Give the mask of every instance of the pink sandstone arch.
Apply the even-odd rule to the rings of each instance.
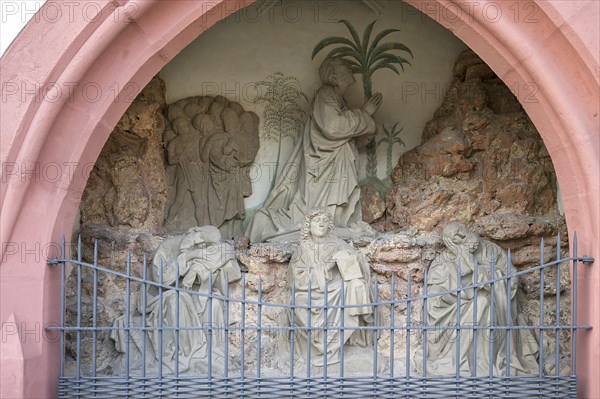
[[[2,265],[0,269],[0,320],[3,324],[0,377],[1,397],[55,397],[58,372],[58,346],[55,337],[44,332],[44,326],[58,321],[59,272],[45,265],[45,258],[54,254],[62,232],[70,232],[89,170],[116,123],[128,106],[127,97],[138,92],[173,57],[208,27],[255,0],[198,0],[194,1],[121,0],[93,4],[47,2],[41,10],[42,18],[33,18],[2,58],[2,122],[1,149],[2,171],[1,212]],[[502,1],[432,0],[406,0],[411,4],[449,29],[480,55],[508,85],[523,91],[519,98],[544,139],[554,163],[562,191],[570,234],[577,230],[580,240],[580,253],[600,257],[599,50],[598,43],[600,9],[597,0],[521,2],[520,14],[516,16],[515,2]],[[594,330],[580,333],[578,339],[578,369],[580,397],[600,398],[600,273],[597,263],[580,272],[580,323],[592,325]]]

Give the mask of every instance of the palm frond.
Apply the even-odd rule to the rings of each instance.
[[[389,69],[398,75],[400,75],[400,73],[398,69],[396,67],[393,62],[391,62],[387,64],[379,67],[373,68],[373,71],[380,69]],[[400,63],[402,69],[404,72],[404,69]]]
[[[335,56],[344,57],[342,58],[347,58],[349,57],[354,59],[359,64],[361,64],[361,58],[359,54],[353,49],[348,47],[339,47],[334,49],[325,57],[327,58]]]
[[[357,46],[357,51],[360,46],[361,42],[358,33],[354,27],[348,20],[342,19],[337,22],[342,23],[346,26],[354,40]]]
[[[385,37],[392,33],[401,31],[398,29],[386,29],[379,33],[375,38],[371,44],[369,48],[368,55],[370,57],[373,51]]]
[[[411,65],[409,61],[399,56],[392,54],[381,54],[378,58],[376,63],[371,64],[371,71],[375,71],[382,68],[386,65],[391,64],[391,65],[395,64],[399,65],[404,72],[404,68],[403,64]]]
[[[353,48],[358,53],[360,53],[359,49],[356,44],[351,41],[347,38],[334,36],[335,37],[329,37],[322,40],[317,44],[313,50],[312,59],[314,59],[317,54],[322,50],[327,47],[331,45],[347,45]]]
[[[404,51],[409,53],[413,57],[411,50],[403,44],[394,42],[389,42],[380,45],[374,49],[369,58],[369,65],[372,65],[380,59],[379,57],[389,51],[396,50]],[[408,65],[410,63],[407,61]]]
[[[387,137],[385,137],[381,139],[377,142],[377,146],[378,145],[382,143],[388,143],[388,144],[390,143],[390,139]]]
[[[367,59],[367,50],[370,39],[376,20],[373,21],[373,22],[368,25],[365,29],[363,33],[363,39],[359,46],[361,51],[361,56],[364,61],[368,60]]]
[[[403,44],[395,42],[381,43],[387,36],[400,31],[399,29],[386,29],[378,33],[371,42],[376,20],[368,24],[362,33],[362,41],[354,26],[348,20],[342,19],[337,22],[344,24],[352,37],[348,38],[338,36],[325,38],[318,43],[313,50],[312,59],[321,51],[328,46],[336,46],[328,52],[327,59],[334,56],[341,57],[347,61],[353,74],[362,74],[363,80],[363,88],[365,97],[370,97],[372,92],[372,76],[378,69],[389,69],[398,75],[400,74],[398,64],[404,72],[404,64],[412,65],[407,59],[391,53],[393,51],[403,51],[413,57],[412,51]]]

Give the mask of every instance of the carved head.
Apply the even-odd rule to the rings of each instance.
[[[206,246],[216,243],[220,242],[221,238],[221,235],[218,229],[214,226],[205,226],[201,227],[193,227],[187,231],[181,241],[180,246],[180,253],[194,248]]]
[[[333,217],[325,208],[316,208],[312,210],[305,216],[303,225],[301,231],[301,241],[307,241],[316,238],[326,237],[334,228]]]
[[[196,131],[189,119],[184,116],[180,116],[175,119],[172,123],[173,129],[178,135],[193,135]]]
[[[215,128],[215,125],[211,116],[207,114],[198,114],[193,120],[192,124],[200,133],[204,135],[208,135],[212,134]]]
[[[343,93],[347,87],[348,87],[355,83],[356,81],[351,70],[351,68],[347,61],[340,57],[329,57],[323,61],[320,67],[319,72],[321,83],[325,85],[325,84],[340,88]]]
[[[477,235],[470,231],[463,225],[457,222],[453,222],[446,225],[443,230],[443,240],[447,248],[456,255],[458,252],[469,253],[474,253],[479,245],[479,239]]]

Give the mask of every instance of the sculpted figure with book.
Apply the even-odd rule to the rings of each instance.
[[[370,325],[373,321],[373,307],[368,305],[374,301],[369,267],[363,255],[357,251],[349,244],[331,234],[333,227],[333,216],[324,209],[320,208],[306,214],[302,228],[300,245],[290,261],[289,278],[293,294],[292,302],[297,306],[293,311],[294,325],[300,327],[314,327],[309,337],[306,330],[294,330],[294,352],[296,360],[310,361],[312,367],[322,367],[339,363],[342,344],[366,347],[372,343],[372,334],[363,330],[353,330],[352,327]],[[343,338],[340,333],[343,321],[344,331]],[[327,334],[321,329],[328,327]],[[311,359],[306,359],[309,352]]]

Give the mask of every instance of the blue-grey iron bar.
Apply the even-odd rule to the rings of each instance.
[[[417,301],[421,300],[449,294],[455,294],[476,287],[480,288],[486,285],[518,277],[565,262],[574,260],[574,257],[569,257],[547,263],[524,270],[516,272],[509,276],[496,277],[477,284],[463,286],[461,290],[453,289],[442,292],[425,295],[404,299],[397,300],[396,303],[405,303],[409,301]],[[64,258],[48,260],[48,264],[53,265],[63,262],[93,268],[93,264]],[[186,293],[205,298],[211,297],[220,300],[228,300],[223,296],[198,292],[182,288],[178,288],[182,293]],[[126,274],[98,266],[98,271],[103,272],[119,277],[127,278]],[[230,302],[244,303],[247,305],[258,305],[258,301],[254,300],[244,300],[240,298],[230,298]],[[149,280],[145,282],[152,286],[175,290],[174,286],[166,285]],[[283,303],[279,304],[263,303],[262,306],[274,306],[282,308],[291,308],[291,305]],[[577,260],[583,263],[593,263],[595,258],[589,257],[578,257]],[[367,304],[345,305],[345,308],[369,306],[374,306],[374,303]],[[144,283],[142,278],[131,276],[131,282],[135,281],[140,283]],[[381,301],[376,305],[390,305],[392,301]],[[296,305],[295,308],[308,308],[308,306]],[[328,308],[339,308],[342,306],[329,305]],[[315,305],[311,308],[323,308],[324,306]]]
[[[310,327],[306,330],[307,334],[307,359],[306,363],[307,371],[307,377],[311,376],[311,346],[312,341],[311,341],[312,321],[312,313],[311,309],[312,301],[312,288],[311,279],[309,279],[308,286],[308,292],[307,296],[308,300],[307,315],[307,325]]]
[[[575,231],[573,242],[573,261],[572,286],[572,320],[571,324],[575,326],[577,323],[577,288],[578,284],[577,271],[577,262],[578,258],[577,249],[577,234]],[[576,332],[576,327],[571,330],[571,336],[572,348],[571,352],[572,366],[571,370],[572,374],[576,374],[576,363],[575,359],[576,351],[576,341],[577,337]]]
[[[395,336],[394,332],[395,318],[395,305],[392,304],[390,307],[390,344],[389,363],[390,375],[393,379],[394,373],[394,344]],[[391,301],[393,302],[395,298],[395,273],[392,273],[391,280]]]
[[[289,333],[290,347],[289,345],[290,357],[290,379],[293,380],[294,378],[295,346],[295,341],[294,330],[290,329]],[[295,302],[295,285],[290,283],[291,287],[291,299],[292,309],[294,308]],[[292,310],[290,313],[290,322],[291,326],[295,326],[295,312]]]
[[[472,331],[473,340],[472,363],[474,365],[471,369],[471,376],[476,378],[477,374],[477,337],[477,328]],[[478,313],[478,288],[477,286],[473,288],[473,296],[474,300],[473,311],[473,326],[478,325],[478,321],[477,317]],[[478,262],[477,257],[474,257],[474,281],[477,282],[479,281],[479,273]]]
[[[345,298],[344,283],[341,286],[341,302],[342,308],[341,315],[340,338],[340,376],[343,377],[344,375],[344,359],[345,337],[345,311],[344,313]],[[294,324],[291,325],[294,326]]]
[[[127,252],[127,261],[125,268],[127,275],[127,279],[125,282],[125,348],[125,375],[129,381],[130,349],[129,344],[131,340],[130,309],[131,293],[131,252]],[[129,396],[129,382],[126,387],[127,396]]]
[[[560,313],[561,308],[560,306],[561,286],[561,282],[560,280],[561,276],[560,267],[560,263],[556,268],[556,318],[555,323],[557,328],[555,332],[555,373],[557,376],[560,375],[560,328],[559,330],[561,316]],[[560,259],[560,231],[557,236],[557,255],[556,259]]]
[[[77,269],[77,324],[78,330],[76,330],[76,374],[79,378],[81,374],[81,330],[78,328],[81,328],[81,321],[82,305],[81,301],[82,279],[82,244],[81,235],[79,235],[78,240],[77,249],[78,247],[77,262],[78,260]]]
[[[180,294],[179,289],[180,285],[179,278],[175,278],[175,286],[177,290],[176,293],[176,307],[175,309],[176,313],[176,317],[175,344],[175,348],[180,348]],[[175,350],[175,374],[179,376],[179,350]],[[179,262],[176,262],[176,276],[180,276],[180,267]]]
[[[455,329],[456,337],[455,373],[457,380],[460,376],[461,362],[461,338],[462,330],[459,328],[461,324],[461,295],[457,295],[456,302],[456,308],[457,310],[456,315],[457,319],[456,324],[456,331]],[[457,263],[458,270],[457,281],[457,286],[460,290],[462,287],[462,262],[459,260]]]
[[[208,298],[207,311],[208,309],[208,325],[209,329],[207,330],[208,350],[208,382],[210,385],[213,377],[212,366],[213,356],[212,358],[213,350],[213,333],[214,335],[213,326],[213,307],[212,298],[210,295]],[[208,287],[213,287],[213,282],[212,273],[210,273]]]
[[[66,261],[60,261],[61,269],[61,291],[60,304],[61,308],[60,315],[60,325],[65,327],[65,294],[66,272]],[[65,338],[66,330],[62,330],[60,333],[60,374],[62,377],[65,373],[65,361],[64,357],[65,349]],[[61,240],[61,245],[62,257],[65,258],[66,250],[65,236],[63,234]]]
[[[241,319],[242,317],[241,324],[241,334],[240,338],[241,344],[241,350],[240,354],[241,364],[241,377],[243,381],[245,374],[245,336],[246,326],[245,322],[246,318],[246,275],[244,272],[242,275],[242,302]]]
[[[505,338],[506,346],[506,376],[510,378],[511,341],[512,331],[507,329]],[[512,298],[511,297],[511,281],[510,277],[507,281],[507,309],[506,311],[507,321],[506,321],[509,326],[512,324],[511,313]],[[509,248],[508,252],[507,271],[508,276],[512,273],[511,252]]]
[[[128,252],[126,263],[126,273],[128,277],[126,281],[125,304],[125,323],[126,329],[125,333],[126,339],[125,357],[126,363],[125,367],[126,373],[127,378],[129,379],[130,373],[130,340],[131,336],[130,331],[130,302],[131,294],[130,289],[131,281],[129,277],[131,276],[131,254],[132,253]]]
[[[495,287],[494,282],[490,280],[490,320],[489,324],[491,327],[495,327],[495,316],[494,312],[495,306]],[[488,372],[490,377],[494,375],[494,364],[493,359],[495,339],[495,331],[490,331],[490,337],[489,348],[490,346],[489,354],[490,352],[489,361],[489,368]],[[495,276],[495,257],[493,254],[490,264],[490,269],[491,277]]]
[[[147,331],[142,331],[141,337],[142,341],[142,365],[141,363],[142,371],[142,377],[146,377],[146,349]],[[147,302],[147,284],[144,282],[140,289],[144,290],[142,291],[142,308],[146,310]],[[144,253],[142,268],[143,266],[143,279],[147,281],[147,257]],[[142,325],[146,326],[146,312],[142,312]],[[146,392],[143,392],[144,398]]]
[[[411,335],[409,331],[407,331],[406,338],[406,366],[405,364],[406,370],[406,378],[408,379],[410,376],[410,335]],[[407,325],[411,325],[411,313],[412,309],[411,305],[411,301],[407,301],[406,322]],[[407,276],[407,298],[411,298],[411,287],[412,277],[409,269]]]
[[[423,298],[422,319],[422,326],[427,328],[427,301],[428,279],[428,271],[426,270],[424,274]],[[428,337],[427,335],[428,331],[424,327],[422,335],[422,343],[423,351],[422,349],[423,361],[422,365],[423,371],[423,377],[427,377],[427,341]]]
[[[162,377],[163,373],[163,333],[164,329],[163,320],[164,319],[163,314],[163,276],[164,270],[162,258],[159,263],[159,279],[160,283],[159,290],[159,299],[158,303],[159,309],[159,315],[162,316],[158,318],[159,320],[159,326],[158,335],[159,335],[158,363],[159,377],[163,378]]]
[[[229,352],[229,331],[230,333],[229,324],[229,312],[230,304],[228,299],[225,303],[224,323],[225,333],[225,343],[224,341],[225,349],[225,353],[228,354]],[[224,361],[225,365],[224,372],[224,376],[228,378],[229,368],[229,357],[225,355]],[[229,297],[229,279],[226,273],[225,278],[226,294],[225,292],[226,297]]]
[[[262,300],[262,277],[259,276],[258,292],[258,296],[257,317],[257,376],[260,377],[261,375],[261,356],[262,350],[261,352],[262,336],[262,304],[261,306]]]
[[[465,330],[483,330],[487,331],[500,330],[536,330],[541,329],[554,331],[557,328],[561,330],[579,329],[581,330],[592,329],[592,326],[586,325],[580,325],[576,326],[568,325],[554,326],[556,325],[540,326],[536,325],[520,326],[472,326],[468,325],[464,326],[427,326],[415,325],[413,326],[395,326],[395,330],[418,331],[424,331]],[[299,331],[317,331],[322,330],[326,327],[276,326],[268,326],[270,331],[290,330]],[[177,331],[177,326],[149,327],[134,326],[128,329],[135,331]],[[78,327],[74,326],[70,327],[49,326],[44,329],[51,331],[92,331],[94,327]],[[225,326],[197,326],[189,327],[180,325],[179,330],[209,331],[214,330],[224,330]],[[344,327],[347,330],[363,330],[376,331],[388,330],[391,326],[356,326],[354,327]],[[114,330],[125,331],[128,327],[106,326],[97,326],[96,331],[110,331]],[[258,331],[258,327],[247,326],[243,329],[246,331]],[[328,330],[341,330],[343,327],[328,326]],[[230,330],[242,330],[242,328],[230,327]]]
[[[131,254],[128,254],[125,274],[98,266],[98,242],[94,242],[93,264],[83,262],[81,236],[77,245],[77,260],[68,259],[66,246],[63,238],[61,258],[48,260],[49,265],[61,265],[61,305],[60,326],[46,329],[59,331],[61,351],[59,389],[59,397],[170,397],[176,395],[181,398],[204,397],[218,398],[245,397],[277,398],[282,397],[319,397],[362,398],[366,393],[379,398],[416,397],[432,398],[445,396],[451,391],[453,396],[478,397],[485,386],[489,396],[518,397],[576,397],[576,331],[592,328],[577,324],[577,267],[594,259],[577,256],[577,236],[573,241],[573,257],[561,258],[560,234],[556,246],[556,261],[544,262],[544,241],[540,246],[540,264],[530,269],[513,271],[510,252],[506,276],[497,277],[492,259],[490,280],[479,282],[479,264],[474,265],[474,284],[462,286],[462,264],[458,264],[457,289],[428,294],[428,271],[424,275],[423,295],[412,297],[412,276],[407,272],[407,297],[397,299],[395,295],[395,273],[391,277],[391,295],[388,301],[380,301],[377,280],[373,279],[373,304],[346,305],[343,284],[340,305],[328,304],[329,288],[325,286],[324,304],[313,303],[310,282],[308,289],[308,305],[296,305],[294,286],[291,287],[292,300],[282,304],[263,302],[262,279],[258,282],[258,299],[246,299],[246,275],[242,275],[242,298],[231,298],[228,281],[226,291],[219,295],[182,288],[176,278],[174,286],[163,284],[164,265],[159,265],[159,283],[149,280],[145,255],[141,277],[132,276]],[[430,377],[427,372],[427,340],[430,332],[452,330],[456,335],[456,357],[461,359],[461,338],[473,337],[471,376],[462,375],[460,361],[456,361],[456,374],[452,377]],[[175,349],[175,371],[163,372],[163,333],[167,332],[179,348],[179,335],[182,330],[201,330],[207,333],[209,370],[206,375],[181,375],[179,368],[179,350]],[[522,326],[511,325],[511,279],[540,270],[540,325]],[[158,287],[159,301],[159,314],[163,314],[163,290],[176,290],[175,325],[165,326],[161,316],[156,327],[146,326],[146,315],[143,311],[141,325],[132,325],[131,306],[132,283],[140,284],[142,309],[146,307],[148,288]],[[123,325],[98,326],[98,294],[99,272],[125,279],[125,312]],[[344,335],[346,331],[365,330],[373,339],[373,371],[371,376],[344,376]],[[512,332],[518,330],[539,331],[539,372],[534,376],[517,376],[510,373],[510,349]],[[123,331],[126,338],[124,375],[99,375],[97,371],[97,340],[99,331]],[[262,335],[264,330],[273,334],[280,331],[289,336],[290,366],[288,375],[262,377]],[[491,354],[488,376],[477,376],[477,341],[480,330],[490,333],[490,354],[494,353],[495,333],[506,334],[506,373],[495,375]],[[427,326],[427,299],[448,294],[456,295],[458,308],[456,326]],[[180,293],[207,298],[209,326],[180,326]],[[561,326],[560,309],[560,266],[568,261],[572,261],[572,323]],[[66,264],[77,266],[77,317],[75,326],[65,325],[66,288]],[[545,325],[544,306],[545,270],[549,267],[556,267],[556,319],[554,325]],[[374,326],[345,327],[344,310],[358,306],[373,306]],[[495,325],[495,310],[494,297],[495,283],[506,280],[508,294],[507,325]],[[294,332],[300,332],[308,337],[307,369],[305,376],[296,374],[294,367]],[[311,334],[324,334],[324,374],[311,376]],[[423,376],[411,377],[411,331],[420,332],[423,339]],[[257,331],[257,365],[255,375],[246,375],[244,357],[246,331]],[[224,375],[215,375],[212,367],[213,335],[221,330],[225,335],[225,360]],[[406,332],[406,377],[394,376],[394,360],[395,336],[397,332]],[[82,314],[83,273],[90,268],[93,274],[91,326],[82,324],[82,318],[89,320],[89,315]],[[571,374],[560,376],[560,337],[567,328],[571,334]],[[153,331],[158,333],[158,369],[156,374],[146,371],[146,336]],[[329,334],[340,333],[340,376],[330,374],[328,370]],[[476,321],[478,290],[488,286],[490,290],[490,325],[481,325]],[[546,330],[553,330],[555,338],[554,375],[545,375],[543,349]],[[229,333],[239,330],[241,334],[240,371],[232,373],[229,366]],[[262,320],[263,306],[277,308],[290,313],[290,325],[265,325]],[[140,332],[142,363],[140,374],[130,372],[130,339],[134,331]],[[67,332],[74,332],[76,341],[75,376],[65,376],[65,349]],[[379,373],[379,338],[382,330],[390,332],[389,374]],[[461,325],[461,292],[473,289],[474,313],[473,325]],[[82,335],[92,333],[91,367],[83,367]],[[213,325],[213,300],[224,300],[224,326]],[[230,303],[240,303],[242,310],[241,327],[230,325]],[[412,302],[421,300],[423,304],[422,324],[412,325]],[[406,325],[396,325],[395,310],[400,303],[406,303]],[[246,305],[257,305],[256,326],[247,326]],[[308,316],[307,326],[296,326],[295,313],[296,309],[306,309]],[[327,320],[331,311],[340,311],[341,325],[330,325]],[[390,311],[390,325],[381,325],[380,312],[387,305]],[[312,319],[311,309],[323,309],[324,321]],[[398,390],[400,383],[406,389]],[[209,283],[212,288],[212,274]]]
[[[97,329],[96,331],[97,323],[97,291],[98,273],[97,269],[98,249],[98,241],[94,239],[94,258],[93,281],[93,309],[92,324],[93,328],[92,335],[92,365],[93,375],[95,378],[97,371],[97,353],[96,349],[97,343]]]
[[[324,309],[324,351],[323,349],[324,355],[324,359],[323,376],[326,381],[327,378],[328,356],[328,330],[327,328],[329,323],[328,320],[328,310],[327,305]],[[325,281],[324,302],[326,305],[328,302],[328,285]]]
[[[539,340],[539,345],[540,349],[539,354],[539,376],[542,377],[544,372],[544,330],[540,329]],[[541,268],[540,273],[540,310],[545,309],[544,300],[545,302],[545,270]],[[543,264],[545,257],[545,251],[544,240],[542,237],[540,247],[540,263]],[[539,325],[542,326],[544,325],[544,311],[540,311],[540,321]]]
[[[372,331],[373,349],[373,378],[375,379],[377,378],[378,356],[378,352],[379,326],[379,309],[378,305],[373,306],[374,320],[374,326],[377,328]],[[379,297],[378,281],[376,277],[373,278],[374,299],[374,303],[377,304]]]

